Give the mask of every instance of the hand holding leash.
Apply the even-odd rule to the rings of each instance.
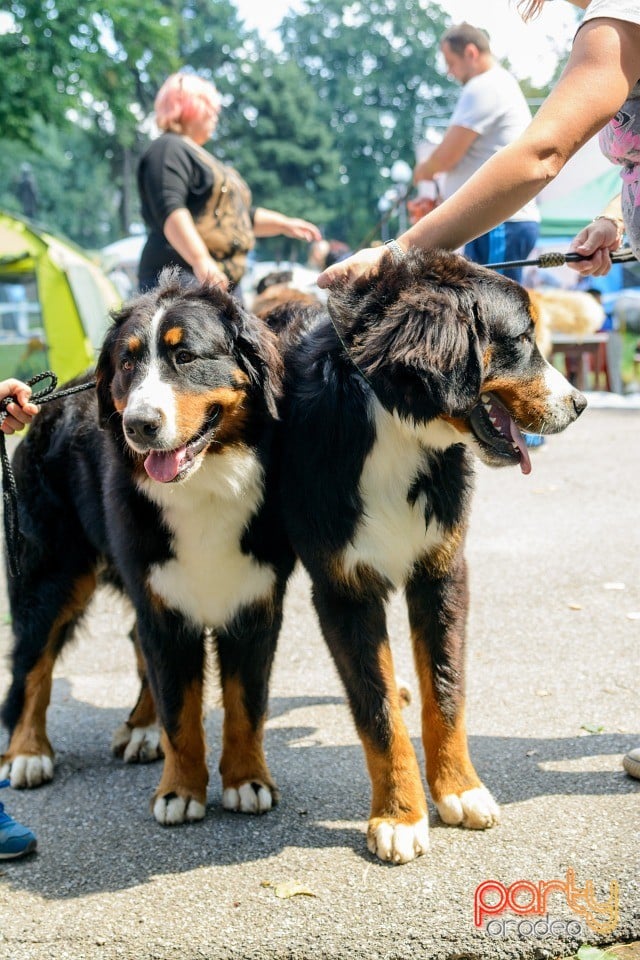
[[[562,266],[569,263],[589,260],[591,256],[572,252],[567,253],[553,252],[547,252],[534,259],[487,264],[486,266],[493,269],[504,269],[527,266],[538,266],[542,268],[549,268]],[[636,256],[628,246],[610,253],[610,258],[613,263],[627,262],[637,260]]]
[[[11,463],[7,453],[5,436],[6,432],[2,428],[7,417],[9,405],[15,403],[22,407],[16,390],[16,395],[9,395],[0,402],[0,461],[2,469],[3,498],[5,537],[9,575],[13,577],[19,576],[21,570],[17,559],[21,536],[18,517],[18,502],[17,489]],[[43,389],[31,395],[31,403],[38,405],[96,387],[95,380],[69,387],[56,392],[57,376],[50,371],[45,371],[26,381],[29,387],[48,379],[51,383]]]

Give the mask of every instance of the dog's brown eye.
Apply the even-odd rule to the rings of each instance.
[[[121,362],[120,367],[122,371],[126,372],[130,372],[135,369],[135,364],[132,358],[124,358]]]
[[[178,364],[187,364],[192,362],[196,359],[195,355],[186,350],[179,350],[175,355],[175,362]]]

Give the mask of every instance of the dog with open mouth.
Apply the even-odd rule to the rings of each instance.
[[[407,862],[428,850],[428,811],[417,759],[401,715],[386,625],[385,606],[393,589],[404,588],[422,702],[423,738],[428,786],[441,818],[448,824],[484,829],[498,822],[498,806],[478,776],[469,757],[465,724],[464,660],[468,594],[464,544],[472,492],[474,455],[490,466],[514,465],[527,475],[532,468],[522,430],[543,434],[562,432],[583,410],[587,402],[541,355],[535,343],[536,315],[526,291],[514,282],[453,253],[412,251],[399,263],[385,255],[376,273],[331,288],[328,307],[301,318],[297,308],[288,331],[283,422],[282,500],[289,537],[313,582],[313,599],[324,636],[340,674],[365,753],[372,786],[368,846],[381,860]]]
[[[14,787],[34,787],[53,777],[53,751],[45,728],[54,662],[75,629],[100,578],[125,591],[137,614],[134,631],[142,688],[136,707],[116,735],[114,749],[132,763],[164,756],[164,767],[153,805],[154,818],[166,825],[204,818],[208,777],[202,717],[206,635],[213,632],[224,706],[221,771],[224,808],[256,814],[269,810],[279,797],[262,749],[269,676],[280,626],[285,585],[294,563],[278,507],[274,443],[283,366],[274,333],[227,294],[212,287],[184,284],[175,272],[164,273],[157,288],[130,301],[114,317],[97,364],[97,389],[46,406],[13,456],[23,536],[20,553],[21,577],[8,579],[13,631],[13,678],[1,715],[12,737],[0,765]]]

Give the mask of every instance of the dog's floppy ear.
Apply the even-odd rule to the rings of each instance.
[[[422,370],[425,381],[442,411],[452,416],[464,414],[478,401],[483,378],[483,362],[480,338],[484,327],[478,303],[470,291],[465,291],[460,295],[445,296],[440,304],[431,303],[430,316],[425,324],[424,363]]]
[[[116,412],[111,390],[112,381],[115,374],[115,370],[113,357],[116,344],[122,324],[130,317],[132,310],[130,303],[118,311],[111,312],[112,324],[107,332],[101,348],[96,368],[96,373],[99,422],[100,426],[104,428],[108,426],[111,419]]]
[[[96,368],[96,373],[99,423],[104,429],[112,416],[116,412],[111,393],[111,385],[114,373],[113,360],[112,356],[115,336],[115,323],[107,333],[100,352]]]
[[[234,350],[235,358],[240,368],[248,377],[251,384],[264,399],[268,413],[274,418],[278,417],[278,401],[282,393],[283,365],[275,334],[269,329],[266,323],[257,317],[249,314],[234,301],[233,306]]]
[[[454,284],[438,283],[431,279],[408,277],[386,304],[381,295],[363,324],[356,321],[350,334],[352,356],[359,368],[370,381],[386,406],[396,408],[405,415],[429,419],[444,413],[451,416],[463,415],[474,405],[480,392],[483,374],[482,345],[484,326],[477,296],[473,286],[467,283]]]

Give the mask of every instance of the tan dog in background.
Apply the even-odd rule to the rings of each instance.
[[[543,356],[550,357],[553,332],[573,335],[576,339],[593,334],[602,327],[605,319],[604,309],[595,297],[584,291],[575,291],[558,288],[540,288],[527,290],[532,304],[537,314],[536,331],[536,341]]]

